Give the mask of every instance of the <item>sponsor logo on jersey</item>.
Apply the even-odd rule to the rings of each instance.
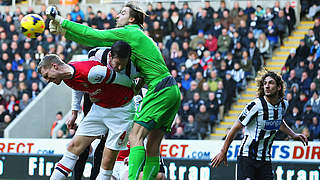
[[[265,125],[264,129],[267,130],[279,130],[280,126],[282,122],[282,120],[267,120],[265,121]]]

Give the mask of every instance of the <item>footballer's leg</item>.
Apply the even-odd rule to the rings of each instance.
[[[105,145],[100,171],[97,178],[99,180],[108,180],[111,178],[114,166],[119,150],[127,150],[128,137],[132,127],[134,114],[135,110],[134,107],[134,103],[130,102],[129,104],[121,107],[107,109],[104,118],[103,117],[105,124],[108,128],[108,134]]]
[[[110,180],[113,172],[113,168],[119,151],[117,150],[113,150],[106,147],[104,149],[100,171],[97,177],[97,180]]]
[[[155,129],[149,132],[148,139],[146,149],[146,160],[145,165],[143,171],[143,180],[147,180],[151,178],[152,177],[156,177],[159,171],[160,167],[160,153],[159,151],[161,142],[165,132],[159,129]]]
[[[141,125],[137,123],[134,123],[134,125],[129,136],[130,147],[129,162],[129,175],[128,175],[130,180],[134,180],[138,179],[141,170],[142,170],[145,158],[146,151],[143,145],[143,141],[149,132],[149,130]]]
[[[80,154],[84,151],[87,146],[91,144],[91,142],[97,137],[89,136],[78,136],[76,135],[69,144],[67,148],[67,150],[64,154],[61,160],[57,163],[55,168],[50,178],[50,180],[64,180],[73,169],[78,159]]]

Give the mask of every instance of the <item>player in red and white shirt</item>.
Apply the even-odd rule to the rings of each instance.
[[[58,85],[63,81],[70,87],[79,91],[88,92],[91,99],[94,103],[90,111],[80,124],[75,135],[67,147],[67,151],[62,158],[57,164],[55,169],[50,179],[55,180],[65,179],[74,167],[80,153],[98,136],[104,135],[108,130],[108,135],[104,151],[100,172],[97,179],[110,179],[112,173],[112,169],[119,150],[125,150],[129,132],[132,126],[134,113],[135,112],[134,105],[131,100],[133,96],[132,81],[126,75],[118,73],[97,61],[83,61],[66,64],[56,55],[51,54],[44,57],[38,66],[38,71],[45,79]],[[116,54],[112,57],[117,59],[121,62],[126,61],[130,58],[130,47],[127,43],[127,53]],[[120,43],[119,46],[124,45]]]

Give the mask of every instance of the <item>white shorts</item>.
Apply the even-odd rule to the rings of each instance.
[[[93,104],[89,112],[85,118],[81,121],[75,135],[78,136],[96,136],[105,135],[108,131],[108,133],[105,145],[108,148],[114,150],[127,150],[127,144],[129,133],[132,127],[135,110],[134,104],[132,100],[129,104],[122,107],[114,108],[104,108],[97,105]]]
[[[124,164],[124,161],[116,161],[114,166],[112,176],[117,180],[123,180],[128,179],[128,166]]]

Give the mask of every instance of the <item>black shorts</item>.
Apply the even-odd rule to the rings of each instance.
[[[252,159],[248,157],[239,156],[241,157],[237,157],[237,180],[248,180],[246,179],[255,180],[273,180],[272,166],[271,161],[264,161]]]

